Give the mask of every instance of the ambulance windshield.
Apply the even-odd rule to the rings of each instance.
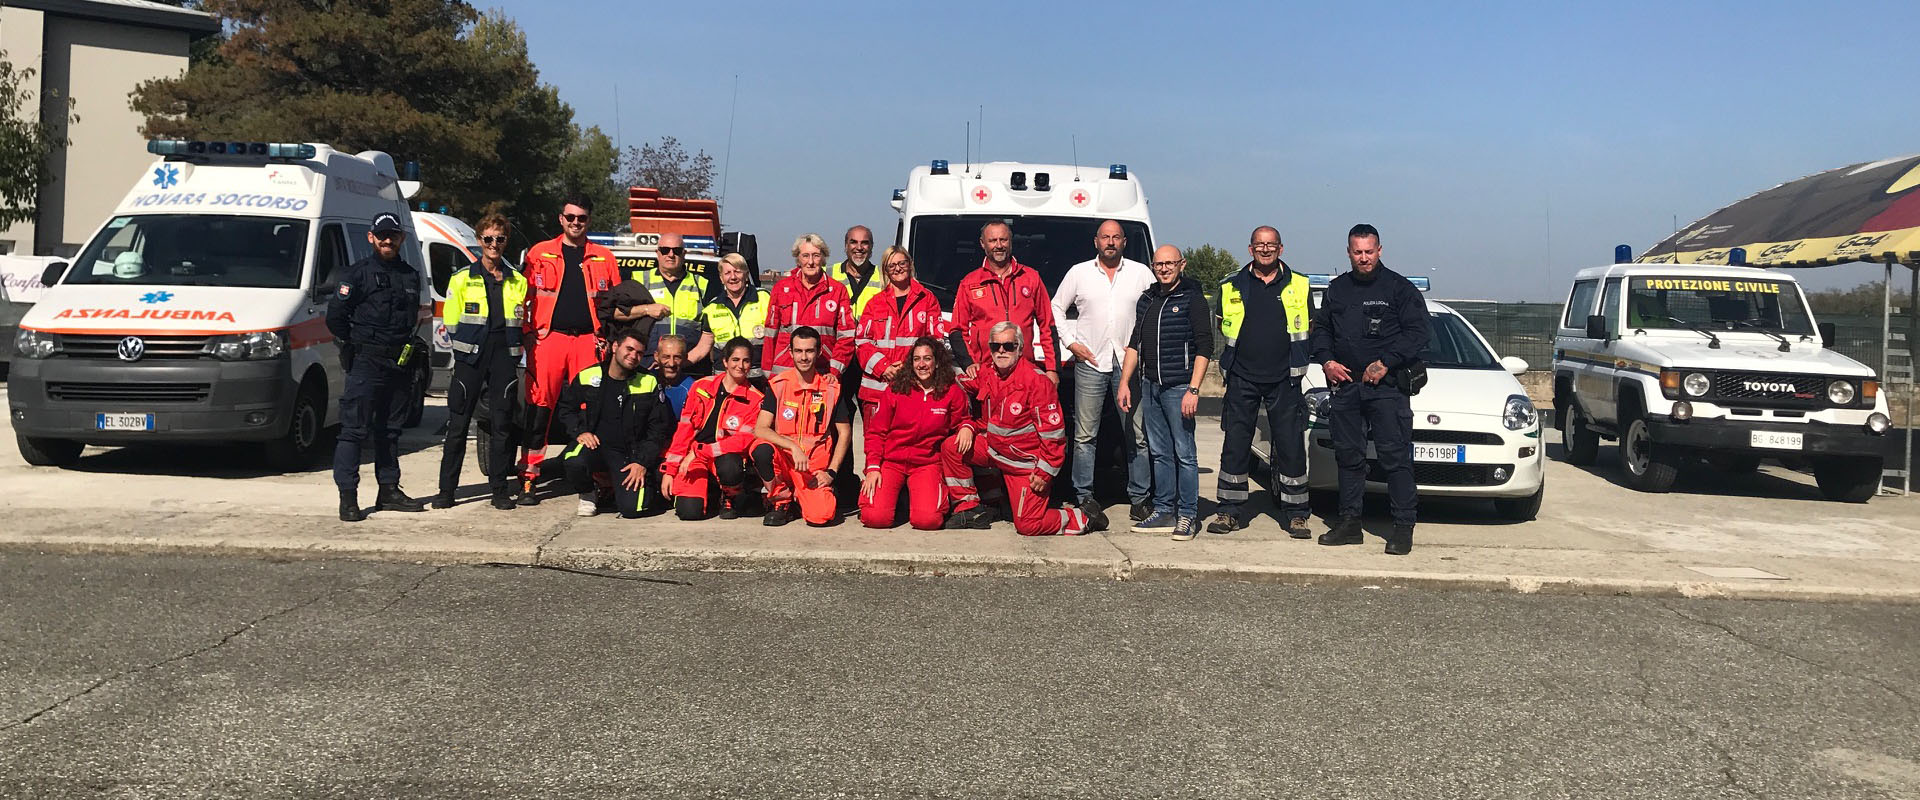
[[[245,216],[170,214],[114,217],[76,258],[64,282],[71,284],[180,285],[268,288],[300,288],[309,223],[303,220]]]
[[[952,307],[954,289],[963,277],[981,266],[984,257],[978,242],[981,226],[993,220],[1009,222],[1013,235],[1013,256],[1018,262],[1037,271],[1046,287],[1056,288],[1070,266],[1095,257],[1094,237],[1102,219],[1087,217],[956,215],[915,217],[911,222],[910,248],[917,278],[948,308]],[[1120,221],[1127,240],[1122,257],[1146,264],[1154,244],[1144,222]]]

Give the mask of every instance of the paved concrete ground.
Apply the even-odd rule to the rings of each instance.
[[[1919,608],[1318,588],[1222,582],[1124,582],[656,573],[634,581],[554,572],[347,562],[0,554],[0,797],[783,797],[1920,798]]]
[[[292,475],[267,474],[249,448],[90,448],[76,470],[27,468],[11,448],[0,447],[0,548],[65,551],[244,553],[461,563],[508,561],[629,569],[695,569],[904,574],[1053,575],[1146,578],[1193,575],[1339,585],[1445,585],[1503,590],[1920,602],[1920,498],[1882,497],[1862,506],[1823,501],[1808,476],[1770,466],[1753,476],[1687,474],[1672,495],[1645,495],[1622,487],[1611,447],[1602,449],[1603,466],[1590,470],[1549,461],[1547,499],[1539,521],[1500,522],[1488,503],[1427,501],[1411,557],[1385,557],[1376,538],[1363,547],[1327,548],[1286,538],[1270,517],[1248,530],[1184,543],[1126,530],[1124,508],[1109,509],[1119,529],[1096,537],[1018,538],[1004,522],[988,532],[873,531],[850,521],[833,528],[764,528],[755,520],[684,523],[666,516],[634,521],[574,518],[571,497],[507,513],[489,508],[475,466],[467,468],[466,502],[452,510],[413,514],[382,513],[354,526],[335,521],[335,495],[325,468]],[[417,495],[433,491],[440,450],[431,433],[445,416],[436,403],[423,426],[403,438],[406,485]],[[1220,441],[1216,422],[1200,424],[1203,497],[1210,494]],[[1382,514],[1368,523],[1377,533],[1386,522]],[[370,469],[362,492],[371,499]]]

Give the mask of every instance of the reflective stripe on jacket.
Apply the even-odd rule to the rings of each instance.
[[[804,326],[813,327],[821,336],[820,349],[821,371],[839,374],[852,359],[854,351],[855,326],[848,294],[844,285],[824,276],[812,288],[806,287],[797,271],[777,283],[772,290],[766,325],[772,337],[762,355],[763,368],[770,374],[789,369],[793,366],[787,343],[793,331]]]
[[[480,347],[486,340],[488,319],[490,312],[484,267],[476,264],[457,272],[449,279],[443,311],[442,321],[449,334],[454,357],[470,363],[479,363]],[[503,264],[501,286],[503,327],[509,339],[509,354],[520,356],[522,330],[525,319],[528,283],[515,269]]]

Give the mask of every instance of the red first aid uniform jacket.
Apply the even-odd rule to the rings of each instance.
[[[991,360],[988,346],[991,328],[999,322],[1009,321],[1020,327],[1023,341],[1040,356],[1034,359],[1047,370],[1057,370],[1058,362],[1054,331],[1055,325],[1049,294],[1037,272],[1013,260],[1004,280],[990,272],[983,258],[983,265],[962,279],[956,290],[951,328],[962,333],[970,363],[979,363],[982,374],[987,371]],[[1022,354],[1034,358],[1034,352]]]
[[[970,387],[979,402],[979,416],[966,422],[976,433],[976,447],[984,446],[995,466],[1019,475],[1037,470],[1052,478],[1057,476],[1064,462],[1066,433],[1057,387],[1029,361],[1019,359],[1007,376],[1002,377],[990,362],[983,365]]]
[[[532,325],[530,339],[544,338],[548,334],[566,263],[561,250],[564,236],[533,245],[526,256],[523,272],[531,287]],[[606,247],[590,241],[585,244],[581,268],[584,273],[588,316],[594,320],[596,334],[602,323],[594,312],[595,301],[599,294],[610,290],[621,282],[614,256]]]
[[[966,391],[955,382],[943,395],[916,389],[903,393],[888,391],[881,394],[877,408],[865,433],[865,472],[878,473],[883,464],[895,464],[910,468],[938,464],[942,443],[970,421]],[[869,301],[869,309],[878,301]]]
[[[918,280],[910,282],[905,297],[896,297],[889,285],[868,301],[857,326],[856,357],[863,373],[858,399],[864,403],[878,403],[887,391],[886,382],[881,377],[889,366],[897,364],[907,365],[912,345],[921,336],[944,340],[949,332],[938,301]]]
[[[819,282],[807,289],[797,270],[775,285],[771,292],[765,326],[773,335],[762,351],[762,367],[768,374],[790,370],[793,365],[787,345],[793,331],[802,326],[812,326],[821,336],[820,371],[838,375],[853,358],[856,331],[851,299],[844,284],[829,278],[823,269]]]
[[[700,448],[708,458],[727,454],[746,455],[755,441],[753,433],[765,396],[750,384],[743,384],[721,398],[724,375],[714,375],[696,381],[689,390],[675,434],[662,462],[662,472],[676,476],[681,462],[690,451]],[[715,426],[715,441],[711,445],[693,441],[716,411],[721,415]]]

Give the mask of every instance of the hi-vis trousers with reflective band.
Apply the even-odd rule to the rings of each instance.
[[[825,524],[833,520],[837,511],[835,495],[831,484],[816,489],[811,486],[811,473],[828,468],[834,445],[833,437],[829,435],[808,436],[795,434],[787,437],[799,443],[808,456],[806,464],[796,465],[789,450],[764,441],[755,443],[752,449],[756,468],[767,487],[767,503],[770,509],[797,502],[803,518],[810,523]]]
[[[957,438],[948,438],[941,447],[941,460],[947,492],[956,514],[979,505],[980,497],[976,487],[973,468],[992,466],[1001,472],[1009,498],[1016,532],[1024,536],[1052,535],[1056,534],[1073,535],[1083,533],[1088,525],[1088,517],[1077,508],[1049,509],[1047,487],[1036,493],[1030,485],[1029,476],[1037,473],[1051,481],[1052,475],[1028,457],[1005,448],[997,450],[989,443],[998,437],[984,434],[976,437],[969,454],[962,456],[958,451]]]
[[[1304,431],[1306,415],[1300,380],[1295,378],[1273,383],[1257,383],[1228,375],[1221,417],[1224,439],[1217,482],[1218,513],[1234,515],[1249,497],[1253,442],[1258,414],[1265,408],[1269,424],[1270,481],[1279,509],[1286,519],[1304,519],[1310,516]]]
[[[583,494],[595,492],[598,487],[594,477],[595,473],[603,473],[611,484],[616,499],[617,509],[622,517],[637,518],[646,500],[645,480],[637,491],[625,487],[625,474],[620,470],[628,461],[628,454],[608,447],[590,448],[576,444],[565,452],[563,461],[566,477],[575,491]]]
[[[671,482],[677,512],[682,519],[704,519],[719,510],[719,505],[713,502],[713,485],[718,483],[722,502],[736,505],[746,482],[745,459],[735,452],[714,456],[712,445],[695,443],[691,461]]]
[[[597,337],[592,333],[573,335],[551,332],[546,337],[538,339],[526,353],[527,368],[529,421],[525,433],[526,452],[524,475],[529,481],[538,477],[540,464],[544,461],[550,428],[555,424],[553,412],[562,389],[581,371],[596,364],[599,358]]]

